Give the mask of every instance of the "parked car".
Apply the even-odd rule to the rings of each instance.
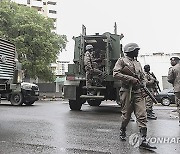
[[[32,83],[26,82],[22,82],[21,85],[21,92],[14,92],[13,94],[9,94],[3,95],[1,96],[3,97],[10,101],[12,105],[19,106],[23,104],[24,103],[26,105],[30,105],[34,104],[35,101],[39,100],[39,89],[38,85]]]
[[[155,97],[159,103],[160,103],[165,106],[169,106],[170,104],[174,104],[175,102],[175,98],[174,89],[172,88],[168,89],[165,89],[155,96]]]

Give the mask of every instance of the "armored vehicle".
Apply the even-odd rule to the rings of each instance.
[[[71,110],[80,110],[83,103],[87,101],[90,106],[99,106],[103,100],[113,100],[119,103],[119,94],[120,82],[113,78],[113,69],[116,62],[119,57],[123,55],[122,49],[122,45],[120,42],[124,35],[117,35],[116,25],[115,23],[114,30],[114,34],[109,33],[111,32],[106,32],[101,35],[97,33],[93,35],[86,35],[86,28],[83,24],[82,29],[82,34],[77,37],[73,37],[75,42],[74,51],[74,55],[73,64],[68,64],[68,72],[66,72],[66,80],[64,84],[64,98],[69,100],[69,106]],[[97,60],[97,64],[98,68],[106,74],[106,76],[102,82],[102,87],[94,85],[90,88],[96,92],[91,96],[87,94],[86,79],[86,75],[84,67],[84,59],[85,49],[86,45],[93,45],[95,53],[95,58],[101,60]]]
[[[17,101],[17,92],[18,94],[21,90],[22,74],[21,65],[18,60],[18,57],[15,46],[14,44],[6,40],[0,38],[0,95],[4,95],[9,94],[11,103],[13,105],[19,105],[19,103]]]

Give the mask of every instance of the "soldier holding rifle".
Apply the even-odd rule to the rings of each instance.
[[[150,64],[149,66],[148,64],[144,66],[144,70],[146,82],[146,85],[148,89],[152,94],[153,95],[154,95],[158,93],[158,89],[160,91],[159,83],[156,78],[154,74],[150,72]],[[146,104],[147,118],[150,119],[155,120],[158,118],[154,115],[156,114],[153,112],[153,103],[152,99],[148,96],[145,98]]]
[[[139,148],[148,149],[155,149],[157,148],[152,146],[147,142],[146,138],[147,134],[147,116],[145,103],[144,98],[146,96],[145,91],[150,92],[144,87],[145,81],[145,79],[143,71],[140,62],[137,61],[138,54],[140,49],[138,45],[135,43],[128,43],[124,48],[125,57],[119,58],[115,65],[114,69],[113,70],[113,75],[115,79],[121,80],[122,84],[122,86],[120,90],[120,101],[124,104],[122,110],[122,121],[120,131],[120,137],[122,141],[126,140],[126,128],[129,122],[131,115],[132,111],[135,114],[139,128],[141,141],[139,147]]]

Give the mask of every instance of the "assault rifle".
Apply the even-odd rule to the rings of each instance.
[[[155,82],[155,86],[156,85],[158,90],[159,90],[160,93],[161,91],[161,90],[159,86],[159,83],[157,82]],[[153,78],[157,80],[157,79],[153,72],[150,74],[154,77]]]
[[[137,80],[138,78],[138,84],[141,84],[140,80],[137,75],[133,72],[132,72],[128,66],[125,66],[122,71],[123,74],[124,72],[124,74],[132,76],[136,78]],[[147,88],[146,86],[142,86],[142,88],[145,92],[152,100],[156,105],[158,103],[156,99],[152,94]]]

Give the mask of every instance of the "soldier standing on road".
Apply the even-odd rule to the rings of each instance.
[[[102,71],[98,69],[96,65],[97,65],[94,61],[93,53],[94,55],[93,46],[91,45],[86,45],[86,50],[84,58],[84,63],[86,74],[86,83],[87,91],[87,95],[94,95],[92,89],[90,91],[90,87],[93,86],[93,79],[95,75],[99,78],[95,80],[98,82],[96,82],[96,86],[101,86],[103,73]]]
[[[172,57],[171,59],[170,57],[172,67],[170,69],[169,67],[168,78],[168,82],[172,84],[174,88],[175,97],[175,101],[177,106],[177,110],[179,117],[179,127],[180,125],[180,59],[177,57]]]
[[[114,69],[113,70],[113,75],[116,79],[121,80],[122,84],[120,91],[120,99],[124,104],[123,108],[122,109],[122,121],[120,131],[120,137],[122,141],[126,140],[126,128],[129,122],[131,115],[132,111],[135,114],[139,128],[141,141],[140,142],[139,148],[148,149],[155,149],[157,148],[152,146],[147,142],[146,138],[147,134],[147,116],[144,98],[144,93],[142,89],[143,84],[139,84],[139,82],[138,81],[139,78],[141,82],[145,84],[145,80],[143,71],[140,62],[137,61],[137,57],[139,52],[139,46],[135,43],[128,43],[124,48],[125,57],[119,58],[115,65]],[[135,76],[128,75],[122,70],[126,67],[125,66],[129,68],[132,72],[138,76],[138,78],[138,79]]]
[[[152,94],[153,95],[158,92],[157,88],[157,84],[159,83],[150,72],[150,65],[146,65],[144,66],[144,70],[145,76],[146,86],[148,89]],[[155,120],[158,118],[154,115],[155,113],[153,111],[153,103],[152,99],[148,96],[146,96],[145,100],[146,104],[147,118],[150,119]]]

